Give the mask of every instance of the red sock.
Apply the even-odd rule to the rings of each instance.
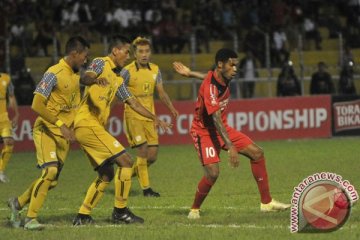
[[[197,191],[196,192],[194,201],[192,207],[192,209],[200,209],[200,207],[202,203],[208,194],[212,187],[214,183],[210,181],[204,176],[203,176],[198,185]]]
[[[269,187],[268,178],[265,163],[265,159],[264,157],[259,160],[255,161],[250,161],[251,163],[251,167],[253,175],[257,183],[260,195],[261,195],[261,202],[265,204],[271,202],[272,199],[270,194]]]

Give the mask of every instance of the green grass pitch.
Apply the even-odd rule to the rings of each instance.
[[[186,218],[198,181],[203,173],[192,145],[161,146],[157,163],[150,168],[152,188],[161,193],[161,197],[154,199],[144,198],[136,178],[133,178],[132,188],[129,200],[129,207],[137,214],[145,218],[145,225],[114,225],[109,221],[113,205],[114,183],[110,184],[98,206],[93,211],[92,215],[96,222],[94,226],[72,227],[72,221],[85,195],[87,188],[96,175],[82,151],[72,151],[67,160],[57,187],[49,192],[45,203],[39,214],[39,221],[47,224],[46,230],[39,232],[33,232],[10,228],[7,223],[9,212],[6,205],[6,200],[21,193],[41,172],[36,169],[35,153],[15,153],[8,166],[7,173],[11,183],[0,184],[0,239],[87,239],[179,239],[183,240],[194,239],[304,239],[360,239],[360,215],[359,204],[354,206],[348,222],[339,230],[331,233],[313,234],[291,234],[289,230],[289,211],[277,213],[260,213],[259,208],[259,196],[255,182],[252,177],[248,160],[242,156],[239,168],[233,169],[228,166],[226,155],[223,151],[220,176],[216,184],[202,206],[202,218],[196,221],[191,221]],[[275,199],[286,202],[290,202],[293,189],[304,178],[314,173],[325,171],[334,172],[348,179],[360,192],[360,138],[334,138],[330,139],[259,142],[265,151],[272,195]]]

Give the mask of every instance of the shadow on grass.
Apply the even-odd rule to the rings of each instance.
[[[72,213],[67,213],[59,214],[52,216],[48,216],[40,217],[40,221],[45,224],[58,225],[63,225],[72,226],[73,221],[77,214],[76,212]],[[94,223],[94,224],[99,225],[107,224],[111,224],[111,211],[110,211],[107,216],[99,216],[93,217]]]
[[[11,229],[12,227],[9,221],[9,218],[7,217],[3,218],[0,220],[0,228],[4,228]]]
[[[138,189],[131,189],[129,195],[130,197],[135,196],[142,196],[142,191]],[[105,190],[105,194],[112,195],[113,195],[115,194],[115,190],[112,188],[107,189]]]

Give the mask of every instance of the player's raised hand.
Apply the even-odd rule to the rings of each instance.
[[[173,124],[165,122],[157,118],[156,119],[154,123],[155,123],[155,126],[160,127],[160,129],[164,131],[165,132],[170,130],[171,127],[172,129]]]
[[[103,87],[107,86],[109,83],[106,78],[96,78],[95,81],[96,84]]]
[[[178,115],[179,117],[179,112],[175,109],[174,108],[171,112],[174,118],[177,119]]]
[[[60,127],[60,130],[64,138],[69,141],[75,141],[75,135],[73,130],[69,128],[64,124]]]
[[[16,115],[12,118],[11,122],[12,124],[13,129],[14,127],[15,129],[18,125],[18,117],[20,116]]]
[[[173,67],[175,71],[181,75],[188,77],[189,77],[189,75],[191,71],[188,67],[183,64],[183,63],[175,61],[174,63],[173,61]]]
[[[235,168],[239,166],[239,156],[237,150],[235,146],[231,146],[228,151],[229,159],[229,163],[231,167]]]

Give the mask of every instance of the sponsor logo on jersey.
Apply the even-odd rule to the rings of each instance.
[[[138,142],[140,142],[142,139],[143,138],[139,135],[135,137],[135,140]]]
[[[55,159],[56,157],[56,153],[54,152],[50,152],[50,158]]]
[[[121,144],[117,141],[114,141],[113,144],[115,147],[119,147],[120,145]]]

